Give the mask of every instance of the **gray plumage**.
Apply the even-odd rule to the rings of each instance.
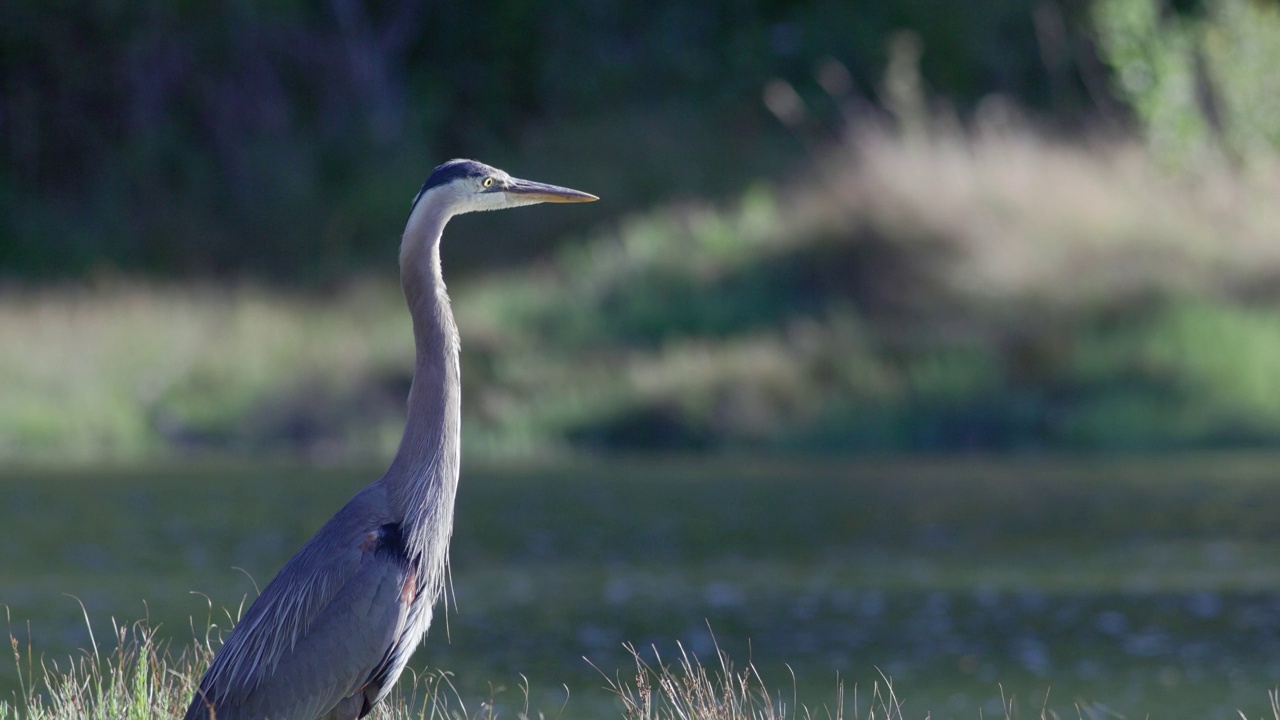
[[[580,191],[513,178],[504,172],[475,161],[454,160],[435,168],[414,201],[400,247],[401,284],[413,319],[416,354],[405,432],[388,472],[352,497],[288,562],[248,609],[211,662],[187,711],[186,720],[352,720],[365,716],[391,689],[428,628],[434,604],[444,590],[459,468],[460,400],[459,339],[442,276],[439,249],[443,227],[453,215],[546,202],[584,202],[598,199]]]

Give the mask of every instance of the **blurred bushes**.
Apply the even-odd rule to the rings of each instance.
[[[910,27],[924,40],[923,76],[936,91],[966,107],[992,91],[1068,115],[1084,109],[1074,66],[1092,57],[1079,10],[1044,0],[983,0],[960,13],[931,0],[900,0],[894,3],[760,0],[703,3],[572,0],[547,6],[509,0],[465,4],[340,0],[318,3],[87,2],[15,0],[0,8],[0,247],[0,273],[12,279],[70,276],[101,270],[189,276],[249,273],[302,279],[342,275],[373,261],[389,265],[408,200],[432,164],[451,156],[474,155],[529,173],[589,187],[612,202],[595,213],[614,213],[681,194],[735,195],[754,177],[784,173],[798,146],[762,109],[760,90],[771,77],[791,78],[806,96],[823,97],[811,74],[821,58],[833,57],[848,67],[863,96],[872,97],[884,63],[886,36]],[[471,264],[534,254],[554,238],[601,218],[591,213],[522,222],[522,244],[498,242],[485,254],[461,246],[452,251]],[[484,234],[501,238],[513,219],[485,219]]]
[[[808,453],[1191,449],[1280,446],[1280,318],[1279,172],[1211,173],[1172,177],[1138,143],[1061,144],[1007,122],[961,134],[937,130],[914,140],[863,128],[851,134],[813,174],[784,186],[754,185],[730,203],[680,202],[633,216],[526,267],[451,284],[461,330],[465,452],[476,458],[605,449],[660,452],[743,449]],[[6,292],[0,301],[0,457],[32,459],[138,458],[176,452],[304,453],[323,460],[364,458],[395,449],[414,353],[407,314],[393,278],[357,282],[334,294],[218,286],[111,284],[93,289]]]
[[[1144,449],[1280,444],[1278,286],[1280,271],[1276,53],[1280,12],[1261,2],[1214,0],[1180,15],[1149,0],[1104,0],[1068,7],[1045,0],[983,0],[959,15],[938,2],[561,3],[552,9],[511,2],[423,7],[413,3],[243,6],[18,2],[0,7],[0,277],[20,280],[85,274],[258,275],[304,283],[346,278],[373,264],[390,269],[407,202],[431,164],[451,155],[478,155],[517,172],[590,190],[609,200],[574,212],[492,213],[452,225],[446,247],[462,330],[468,452],[517,453],[586,448],[677,450],[744,447],[797,450]],[[177,447],[372,453],[394,446],[411,351],[401,302],[390,280],[325,301],[234,290],[203,298],[170,288],[40,297],[12,293],[0,307],[7,352],[0,352],[0,452],[146,454]],[[1020,105],[1079,120],[1111,79],[1137,116],[1147,142],[1052,141],[1018,121]],[[465,282],[458,268],[509,265],[537,254],[543,262]],[[1085,21],[1093,20],[1114,79],[1100,72]],[[591,227],[587,241],[551,250],[555,238]]]
[[[472,448],[489,451],[589,448],[663,452],[748,448],[807,452],[905,452],[1206,449],[1279,445],[1280,284],[1276,160],[1258,174],[1208,173],[1194,178],[1170,176],[1135,144],[1063,145],[1003,121],[962,134],[937,129],[909,139],[856,128],[815,174],[782,190],[752,189],[730,207],[682,206],[636,218],[530,273],[497,277],[469,288],[456,303],[464,333],[465,437]]]
[[[1178,14],[1151,0],[1095,0],[1093,14],[1104,59],[1112,66],[1120,95],[1135,109],[1150,147],[1167,162],[1184,167],[1202,162],[1213,154],[1220,154],[1241,163],[1280,150],[1280,49],[1280,4],[1255,0],[1209,0],[1196,6],[1199,12]]]

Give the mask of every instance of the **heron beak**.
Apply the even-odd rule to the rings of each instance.
[[[587,193],[563,187],[542,183],[518,179],[514,179],[503,190],[508,193],[521,196],[542,202],[561,203],[571,203],[590,202],[598,200],[597,196]]]

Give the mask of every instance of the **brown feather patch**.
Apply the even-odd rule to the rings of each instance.
[[[416,600],[418,592],[416,579],[417,571],[415,567],[410,567],[409,572],[406,577],[403,585],[401,595],[401,603],[405,605],[410,605]]]

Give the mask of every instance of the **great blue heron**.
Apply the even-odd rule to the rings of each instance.
[[[472,160],[454,160],[436,167],[413,202],[400,248],[401,283],[413,319],[416,359],[403,438],[386,474],[358,492],[289,561],[252,604],[225,641],[204,675],[186,714],[186,720],[352,720],[365,716],[390,690],[430,625],[432,607],[444,588],[459,468],[460,408],[459,339],[442,276],[439,248],[444,226],[453,215],[549,202],[588,202],[599,198],[576,190],[514,178],[502,171]]]

